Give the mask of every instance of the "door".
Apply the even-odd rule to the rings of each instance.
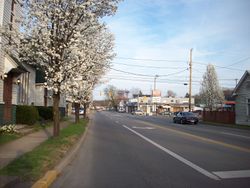
[[[12,82],[13,78],[12,75],[8,74],[7,78],[4,79],[4,90],[3,94],[4,108],[4,116],[3,118],[5,122],[10,122],[12,119]]]

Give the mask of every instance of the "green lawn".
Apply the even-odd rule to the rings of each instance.
[[[61,130],[60,136],[55,138],[51,138],[41,144],[32,151],[25,154],[18,158],[2,169],[0,170],[0,174],[4,175],[17,176],[21,177],[23,179],[35,180],[42,176],[47,170],[52,169],[55,165],[64,155],[69,149],[79,138],[83,133],[88,122],[81,120],[81,122],[77,124],[71,124],[67,127]]]
[[[11,141],[21,137],[21,135],[15,134],[0,134],[0,145]]]

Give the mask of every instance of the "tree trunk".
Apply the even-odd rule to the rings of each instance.
[[[54,137],[59,136],[60,128],[60,121],[59,106],[60,97],[60,93],[59,92],[57,93],[53,93],[53,126],[54,124],[53,131],[53,135]]]
[[[87,110],[88,106],[87,103],[84,103],[84,119],[87,119]]]
[[[79,115],[80,103],[75,103],[75,123],[79,123]]]

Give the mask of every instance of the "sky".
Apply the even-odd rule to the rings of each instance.
[[[102,84],[97,85],[93,94],[95,100],[100,100],[104,98],[103,91],[108,85],[113,85],[117,88],[130,90],[133,88],[139,88],[145,94],[149,94],[154,86],[154,76],[159,75],[156,79],[156,88],[162,91],[162,96],[166,96],[167,90],[173,90],[178,96],[183,97],[188,91],[188,86],[183,83],[188,83],[189,77],[188,63],[190,58],[190,50],[192,47],[192,60],[193,74],[192,94],[199,93],[202,77],[206,70],[206,64],[214,64],[217,73],[220,86],[224,88],[234,88],[236,84],[235,78],[239,80],[246,70],[250,70],[250,0],[124,0],[119,5],[117,12],[114,16],[105,19],[106,24],[115,37],[115,46],[114,51],[116,55],[111,64],[111,70],[106,73],[102,78]]]

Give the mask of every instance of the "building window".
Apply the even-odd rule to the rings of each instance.
[[[11,22],[10,30],[12,30],[12,26],[14,21],[15,11],[15,2],[16,4],[15,0],[12,0],[11,7],[11,11],[10,24]]]
[[[14,23],[15,11],[15,2],[16,4],[15,0],[12,0],[11,5],[11,9],[10,13],[11,11],[10,20],[10,24],[9,29],[12,30],[13,28]],[[9,38],[9,44],[13,43],[12,42],[12,38],[10,36]]]
[[[247,99],[247,115],[250,116],[250,99]]]

